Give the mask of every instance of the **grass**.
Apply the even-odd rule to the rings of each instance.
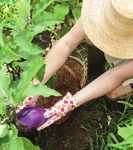
[[[118,143],[117,144],[124,140],[117,134],[118,128],[118,126],[123,127],[128,124],[131,124],[131,118],[133,118],[133,103],[132,99],[128,97],[126,100],[115,102],[109,101],[107,98],[103,97],[93,102],[88,103],[85,107],[89,109],[87,110],[90,110],[90,113],[91,115],[93,105],[94,106],[95,105],[99,106],[97,108],[97,112],[98,112],[102,111],[103,115],[100,121],[98,117],[95,121],[95,123],[93,119],[90,114],[88,117],[84,120],[84,125],[83,123],[82,128],[86,129],[88,133],[88,143],[90,146],[90,150],[119,150],[121,149],[114,147],[108,145],[114,143]],[[127,149],[122,149],[125,150],[131,150],[131,148],[125,148]]]

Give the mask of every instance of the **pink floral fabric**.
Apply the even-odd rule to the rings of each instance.
[[[71,111],[78,106],[78,104],[76,100],[76,98],[75,100],[69,92],[65,95],[67,96],[64,96],[62,100],[58,101],[55,105],[48,109],[45,109],[44,118],[47,118],[47,121],[36,130],[41,130],[49,126],[60,119],[64,116],[69,112]],[[17,113],[21,112],[24,108],[30,106],[30,107],[34,107],[36,105],[36,101],[34,97],[30,96],[31,97],[27,97],[22,104],[19,105],[16,109],[16,113]]]
[[[64,98],[56,103],[54,106],[49,109],[46,109],[46,112],[44,113],[44,117],[49,119],[41,126],[36,130],[41,130],[49,126],[60,119],[64,116],[69,112],[71,111],[78,106],[78,104],[76,100],[76,98],[75,100],[69,92],[68,92],[66,96],[64,96]]]
[[[16,113],[18,113],[24,109],[25,107],[29,106],[34,107],[36,105],[36,101],[33,100],[35,99],[31,96],[29,97],[28,97],[24,100],[22,104],[18,105],[16,109]]]

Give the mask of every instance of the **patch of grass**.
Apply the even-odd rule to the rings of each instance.
[[[123,127],[125,127],[125,125],[131,125],[131,118],[133,118],[133,103],[132,98],[129,97],[122,101],[114,102],[109,100],[105,97],[103,97],[95,101],[90,102],[85,106],[88,111],[90,111],[90,115],[86,117],[82,126],[88,133],[88,143],[90,146],[90,150],[121,150],[117,148],[110,145],[109,147],[109,144],[117,144],[123,141],[122,137],[121,136],[117,134],[118,128],[118,126]],[[126,149],[122,149],[125,150],[129,150],[132,148],[128,148]],[[97,111],[98,116],[94,115]]]

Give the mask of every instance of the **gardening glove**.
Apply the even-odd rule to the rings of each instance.
[[[30,96],[26,98],[23,102],[22,104],[21,102],[21,104],[17,106],[16,111],[16,113],[18,113],[24,109],[24,108],[29,107],[34,107],[35,106],[39,96],[34,96],[36,97]],[[36,79],[34,79],[33,81],[32,79],[32,84],[35,85],[39,83],[40,82]]]
[[[28,97],[24,100],[22,104],[18,105],[16,109],[16,113],[17,113],[21,112],[24,108],[31,107],[35,107],[36,103],[37,100],[33,97],[31,96],[29,97]]]
[[[23,128],[25,128],[29,130],[34,129],[32,128],[39,130],[43,129],[57,121],[67,114],[70,110],[71,111],[78,106],[76,101],[69,92],[62,100],[58,101],[55,105],[48,109],[41,108],[37,107],[26,107],[21,111],[18,113],[17,114],[17,123],[18,127]]]
[[[69,92],[65,95],[67,96],[64,96],[62,100],[59,101],[53,106],[49,109],[48,108],[44,114],[44,118],[47,118],[46,122],[39,127],[38,126],[37,130],[41,130],[49,126],[63,117],[69,112],[73,110],[74,108],[78,107],[78,102],[77,104],[76,98],[75,100]]]
[[[36,104],[37,99],[34,99],[36,98],[31,96],[29,97],[28,97],[24,100],[22,104],[18,105],[16,109],[16,124],[20,130],[24,130],[25,131],[30,130],[34,128],[36,128],[44,123],[46,120],[43,115],[45,113],[45,109],[37,107]],[[40,119],[37,119],[38,118]]]

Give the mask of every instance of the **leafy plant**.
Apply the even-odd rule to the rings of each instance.
[[[126,125],[125,127],[118,127],[118,132],[117,132],[120,137],[121,137],[121,141],[120,139],[119,141],[113,133],[111,134],[110,135],[110,136],[115,143],[108,144],[109,147],[115,148],[115,150],[117,149],[124,150],[132,150],[133,148],[133,119],[131,119],[131,123]]]
[[[125,107],[123,113],[122,112],[121,117],[118,124],[118,129],[117,134],[113,133],[109,133],[108,138],[108,147],[112,150],[132,150],[133,148],[133,119],[132,112],[133,104],[129,101],[132,101],[132,98],[128,98],[130,99],[127,99],[127,101],[120,101],[118,102],[125,105]]]
[[[20,0],[1,0],[0,3],[0,80],[0,141],[0,150],[24,150],[31,149],[38,150],[39,148],[38,146],[34,146],[28,139],[22,137],[18,137],[18,131],[13,123],[15,119],[15,110],[17,105],[21,104],[26,97],[32,95],[32,96],[41,95],[47,97],[51,95],[59,96],[59,93],[54,90],[47,87],[41,84],[33,85],[32,81],[36,76],[40,80],[42,80],[44,74],[45,66],[43,58],[47,52],[32,42],[35,36],[40,33],[44,31],[53,31],[56,26],[64,21],[65,17],[68,12],[68,5],[63,5],[63,7],[58,4],[56,0]],[[51,4],[55,4],[53,8],[50,8]]]
[[[76,21],[78,20],[81,14],[82,1],[80,0],[57,0],[57,2],[58,2],[60,6],[64,7],[69,6],[68,9],[69,7],[68,12],[68,14],[67,14],[65,19],[61,26],[57,27],[55,31],[53,32],[57,39],[61,38],[63,35],[69,31],[75,22]]]

